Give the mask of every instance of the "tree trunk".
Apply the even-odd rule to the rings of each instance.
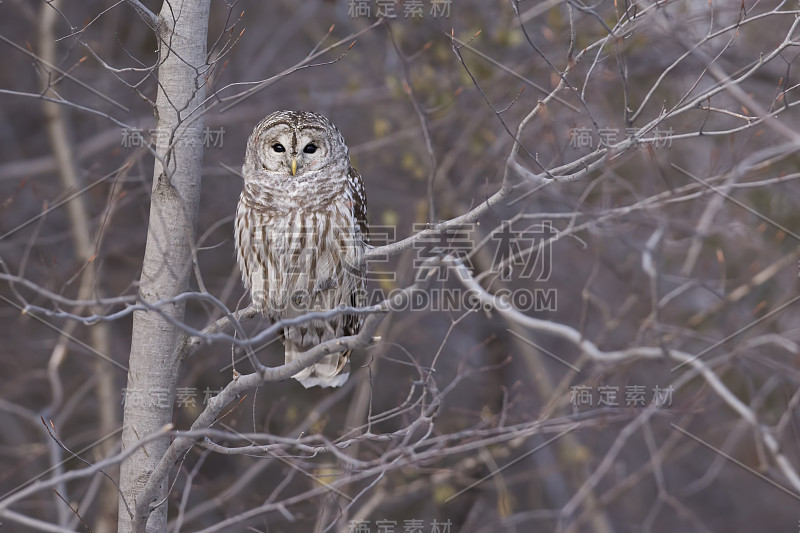
[[[205,96],[206,42],[210,0],[174,0],[163,4],[159,19],[159,87],[156,104],[157,143],[148,233],[139,289],[141,300],[150,303],[175,296],[189,289],[201,180],[203,142],[202,102]],[[125,402],[122,446],[129,450],[143,437],[171,423],[175,389],[180,363],[178,355],[185,334],[155,311],[137,311],[134,316],[128,379],[128,399],[132,393],[148,401]],[[161,480],[161,489],[154,500],[158,505],[146,516],[133,516],[140,493],[149,476],[169,445],[169,439],[165,437],[144,445],[122,463],[120,477],[119,532],[141,530],[144,523],[148,532],[165,532],[167,523],[167,479]],[[179,321],[184,319],[185,303],[160,305],[161,312]]]

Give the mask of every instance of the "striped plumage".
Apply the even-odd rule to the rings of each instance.
[[[249,289],[254,306],[273,321],[299,316],[311,311],[331,310],[341,305],[360,306],[366,301],[362,258],[368,238],[365,191],[361,177],[351,165],[344,140],[336,127],[322,115],[309,112],[280,111],[269,115],[256,126],[248,141],[243,169],[244,184],[235,219],[235,237],[238,261],[245,286]],[[358,333],[362,324],[361,316],[339,315],[329,320],[319,320],[285,328],[283,332],[286,362],[319,343],[338,337]],[[341,386],[349,375],[349,352],[331,354],[294,376],[305,386]]]

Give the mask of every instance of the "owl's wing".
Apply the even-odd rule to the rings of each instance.
[[[353,201],[352,211],[353,217],[361,234],[359,237],[365,243],[369,243],[369,227],[367,219],[367,202],[366,193],[362,177],[358,171],[351,166],[348,171],[348,183]],[[360,330],[363,323],[363,316],[359,315],[346,315],[344,318],[344,328],[347,335],[356,335]],[[361,279],[358,285],[360,290],[355,291],[350,298],[350,304],[354,307],[361,307],[366,305],[365,282],[365,276],[366,272],[361,272]],[[344,356],[350,356],[348,351]]]
[[[353,216],[357,223],[362,234],[362,238],[365,243],[369,243],[369,227],[367,219],[367,202],[366,193],[363,180],[360,174],[354,167],[350,166],[348,172],[348,184],[350,188],[353,200]]]

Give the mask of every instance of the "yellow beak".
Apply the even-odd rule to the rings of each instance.
[[[296,159],[293,158],[292,160],[291,167],[291,171],[293,177],[296,173],[297,168],[297,164]]]

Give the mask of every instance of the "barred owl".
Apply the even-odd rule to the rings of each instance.
[[[363,261],[368,239],[365,190],[361,176],[350,164],[348,148],[338,129],[325,117],[312,112],[280,111],[271,114],[257,124],[248,140],[243,168],[244,187],[239,200],[235,221],[235,240],[239,267],[256,309],[273,321],[300,316],[310,311],[325,311],[341,306],[362,306],[366,300]],[[330,319],[312,321],[282,329],[287,364],[303,352],[322,342],[345,335],[357,334],[362,324],[361,316],[341,314]],[[339,387],[349,376],[349,351],[330,354],[293,376],[304,386]]]

